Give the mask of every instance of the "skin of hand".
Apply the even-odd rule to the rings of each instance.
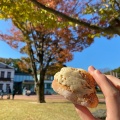
[[[93,66],[89,66],[88,71],[93,77],[98,85],[101,89],[105,97],[106,104],[107,114],[106,120],[120,120],[120,79],[119,79],[115,77],[110,75],[106,75],[102,74],[99,70],[96,70]],[[96,118],[95,118],[87,108],[87,107],[82,106],[78,105],[75,104],[75,108],[77,112],[81,119],[82,120],[101,120]]]

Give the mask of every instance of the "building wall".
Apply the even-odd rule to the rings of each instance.
[[[15,82],[22,82],[24,80],[29,80],[33,81],[34,79],[32,75],[24,74],[15,74],[14,81]]]
[[[36,92],[34,91],[35,89],[34,79],[32,75],[26,74],[15,74],[14,81],[14,85],[18,85],[17,88],[21,89],[19,87],[23,87],[21,88],[23,90],[19,90],[20,92],[18,93],[22,93],[20,94],[24,93],[24,88],[28,88],[26,89],[29,90],[33,92]],[[52,82],[53,80],[53,76],[52,76],[46,75],[48,76],[45,76],[44,86],[45,84],[44,88],[45,86],[45,93],[43,94],[54,94],[55,93],[51,87]],[[41,76],[38,75],[37,77],[39,78]],[[22,82],[22,86],[21,84]]]
[[[2,85],[2,87],[0,87],[0,91],[3,89],[4,92],[6,93],[7,92],[7,88],[9,85],[12,90],[13,88],[13,83],[11,82],[1,82],[0,80],[0,86]]]
[[[19,94],[23,94],[24,87],[25,88],[29,89],[27,90],[32,90],[33,93],[34,85],[34,79],[32,75],[23,73],[15,73],[14,82],[14,84],[18,93]],[[32,83],[32,84],[31,85],[31,83]]]
[[[13,81],[14,75],[14,69],[10,69],[0,68],[0,78],[1,76],[1,71],[4,71],[5,73],[4,77],[7,78],[7,73],[10,72],[11,72],[11,78]]]
[[[45,78],[44,82],[44,86],[45,90],[44,88],[44,94],[55,94],[55,93],[51,86],[52,82],[54,78],[54,76],[48,75],[46,75]],[[37,75],[38,79],[40,78],[40,75]]]
[[[5,93],[8,86],[10,86],[11,90],[13,88],[13,84],[14,74],[14,69],[0,68],[0,91],[2,88]],[[8,72],[10,72],[11,73],[10,78],[7,77]],[[2,71],[4,71],[4,77],[1,76]]]

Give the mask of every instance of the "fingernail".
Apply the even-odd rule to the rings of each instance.
[[[89,70],[93,72],[95,69],[92,65],[91,67],[90,65]]]

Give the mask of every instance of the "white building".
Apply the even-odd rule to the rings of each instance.
[[[0,63],[0,90],[4,89],[3,90],[5,93],[6,91],[8,86],[10,86],[11,90],[13,88],[13,84],[14,74],[14,68],[8,65],[1,62]]]

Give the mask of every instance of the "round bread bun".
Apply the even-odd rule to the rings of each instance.
[[[82,69],[73,68],[69,67],[64,67],[59,71],[61,72],[57,72],[54,76],[54,79],[52,83],[52,87],[54,91],[63,96],[67,99],[71,101],[72,103],[81,105],[92,108],[96,107],[98,104],[98,98],[96,94],[95,86],[96,84],[94,78],[86,71]]]

